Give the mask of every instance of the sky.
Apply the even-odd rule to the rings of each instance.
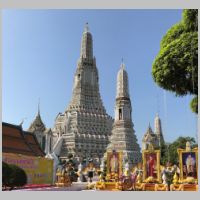
[[[42,119],[47,128],[53,128],[55,119],[59,112],[64,112],[71,99],[72,95],[73,79],[80,54],[81,39],[85,23],[89,22],[89,27],[93,37],[93,53],[96,58],[97,66],[99,74],[99,83],[101,98],[108,114],[114,117],[114,110],[116,91],[116,76],[123,58],[129,78],[129,84],[130,96],[132,104],[132,118],[138,142],[141,146],[142,138],[146,131],[149,123],[154,130],[154,119],[157,112],[161,118],[164,137],[166,142],[172,142],[180,136],[188,136],[196,138],[197,132],[197,116],[190,111],[189,103],[193,96],[176,97],[175,94],[164,90],[158,87],[153,80],[151,72],[152,68],[152,64],[159,51],[160,45],[160,41],[170,27],[181,20],[182,14],[182,10],[91,10],[3,10],[2,15],[3,37],[2,102],[2,120],[8,123],[19,124],[24,118],[23,129],[26,130],[37,115],[38,107],[38,103],[40,100],[40,111]]]

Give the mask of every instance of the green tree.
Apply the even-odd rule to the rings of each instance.
[[[198,10],[192,9],[183,10],[182,20],[170,28],[162,39],[160,46],[160,50],[153,63],[152,70],[152,75],[155,82],[161,87],[166,90],[174,92],[176,96],[183,96],[189,94],[194,96],[190,104],[190,106],[193,112],[197,113],[198,111],[197,106],[198,108],[197,94],[198,96]]]
[[[11,170],[9,177],[8,184],[8,185],[10,188],[11,191],[14,187],[18,187],[23,186],[27,183],[27,177],[25,171],[21,168],[15,165],[9,165],[9,166]]]
[[[161,164],[165,166],[168,161],[172,164],[176,164],[176,166],[179,162],[178,154],[177,149],[180,148],[185,149],[186,145],[186,143],[188,140],[191,144],[191,148],[193,148],[197,146],[197,144],[194,138],[192,137],[178,137],[173,143],[169,144],[165,144],[162,146],[161,147]]]
[[[8,164],[4,162],[2,162],[2,186],[6,188],[8,186],[10,177],[10,174],[12,170],[9,165],[10,164]]]
[[[167,151],[168,146],[166,144],[162,143],[161,144],[160,150],[161,154],[161,158],[160,161],[161,165],[165,165],[166,164],[168,160]]]

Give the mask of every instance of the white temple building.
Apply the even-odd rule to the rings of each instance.
[[[132,108],[129,93],[128,80],[128,76],[123,63],[121,66],[117,76],[117,92],[115,104],[115,119],[108,115],[104,107],[99,90],[99,79],[98,70],[96,64],[96,60],[93,54],[93,40],[87,24],[82,35],[80,58],[78,59],[76,71],[74,76],[72,97],[70,102],[66,109],[63,113],[58,113],[56,118],[54,127],[51,129],[47,129],[41,119],[39,110],[36,118],[30,126],[28,131],[35,133],[39,142],[48,156],[46,157],[65,160],[71,153],[79,164],[84,158],[92,159],[95,164],[100,164],[105,152],[113,150],[124,152],[124,158],[132,165],[141,161],[141,154],[133,126],[132,117]],[[158,130],[159,128],[159,124],[157,124]]]

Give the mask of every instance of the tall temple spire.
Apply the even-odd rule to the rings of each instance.
[[[125,69],[125,64],[123,63],[121,63],[120,69],[117,76],[117,96],[116,96],[117,98],[121,97],[125,97],[129,98],[129,90],[128,81],[128,77],[127,73]]]
[[[99,89],[99,80],[98,71],[95,60],[95,56],[94,58],[93,55],[92,43],[93,43],[91,34],[89,31],[88,24],[86,24],[82,37],[81,46],[81,57],[78,62],[77,69],[74,77],[73,92],[72,99],[67,109],[73,109],[73,106],[81,106],[81,108],[85,109],[86,107],[91,109],[95,111],[96,112],[100,112],[105,114],[106,112],[101,99]]]
[[[81,48],[81,53],[80,57],[83,58],[91,59],[92,61],[93,57],[93,42],[91,33],[89,32],[89,28],[88,23],[86,23],[82,37]]]
[[[154,129],[156,135],[158,136],[159,140],[159,144],[160,144],[165,141],[164,140],[164,139],[162,131],[161,121],[157,112],[154,122],[154,127],[155,131]]]
[[[159,135],[162,134],[161,121],[157,112],[156,115],[154,122],[154,126],[155,130],[154,129],[155,133],[155,134]]]
[[[73,86],[73,92],[71,100],[66,109],[64,113],[59,113],[56,119],[55,126],[53,130],[53,134],[57,135],[62,138],[61,142],[56,143],[55,145],[61,145],[57,147],[59,150],[58,154],[61,159],[66,159],[69,153],[73,154],[78,162],[81,158],[90,156],[96,162],[99,158],[103,157],[103,153],[104,153],[108,143],[108,139],[111,133],[112,125],[113,121],[111,117],[107,114],[100,95],[99,86],[99,80],[98,71],[95,60],[95,57],[93,57],[93,44],[92,35],[89,30],[88,24],[86,24],[84,30],[82,34],[81,49],[81,54],[77,64],[76,73],[75,71]],[[97,146],[93,144],[102,144]]]

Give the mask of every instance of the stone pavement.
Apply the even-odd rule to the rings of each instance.
[[[82,183],[76,182],[75,182],[71,185],[73,186],[67,187],[61,187],[51,186],[47,187],[35,188],[24,189],[14,190],[15,191],[92,191],[90,190],[86,190],[87,182]]]

